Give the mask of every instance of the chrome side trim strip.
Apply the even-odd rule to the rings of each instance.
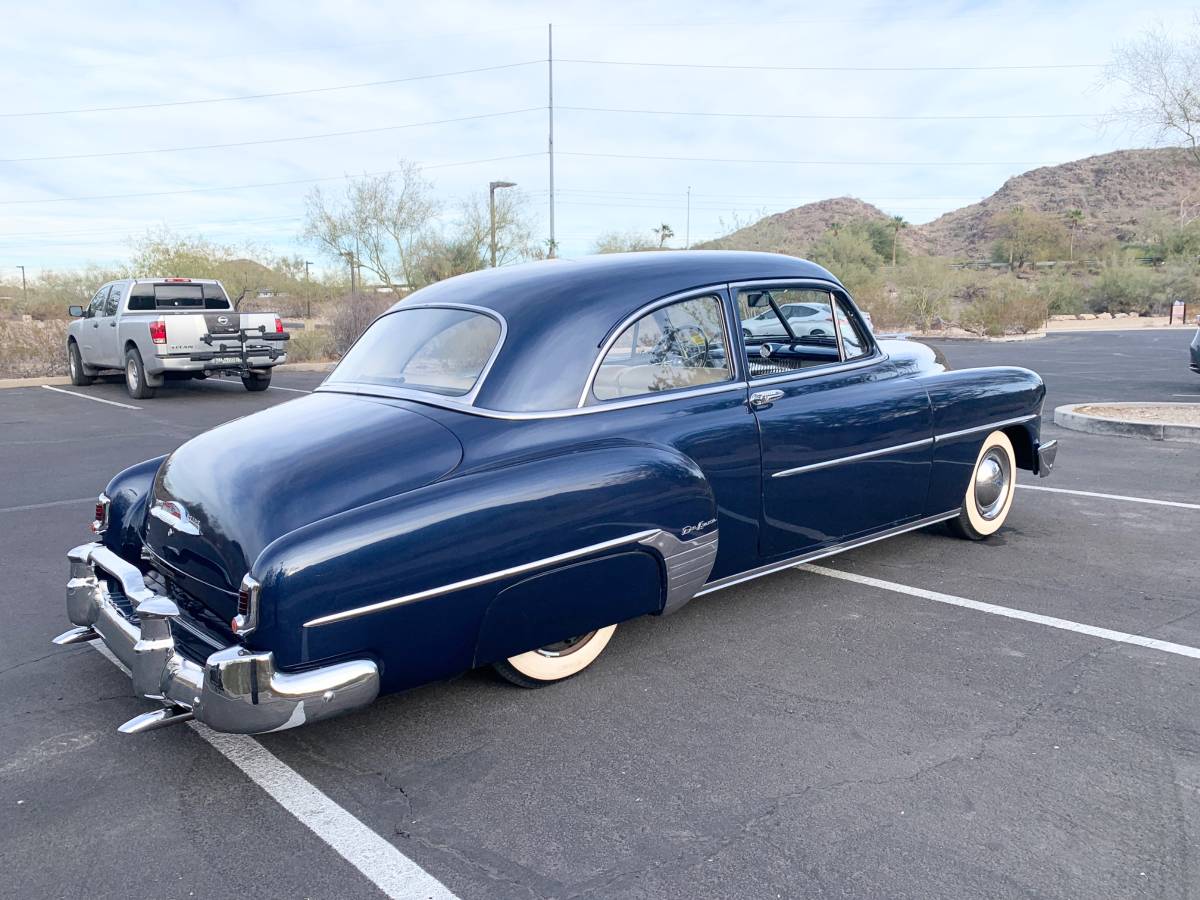
[[[939,442],[954,439],[983,431],[988,431],[1005,427],[1011,425],[1025,423],[1038,417],[1035,413],[1027,415],[999,421],[957,431],[935,435],[934,440]]]
[[[667,531],[658,531],[654,536],[644,539],[640,543],[654,548],[661,554],[666,568],[667,588],[663,614],[674,612],[691,600],[710,575],[717,555],[719,532],[714,531],[684,542]]]
[[[803,554],[710,582],[694,596],[697,597],[809,562],[828,557],[953,518],[958,515],[958,509],[954,511],[928,517],[903,525],[847,542]]]
[[[773,473],[771,478],[780,478],[831,467],[843,464],[867,459],[930,445],[934,443],[933,437],[861,453],[788,469]]]
[[[497,581],[577,559],[607,550],[652,539],[660,533],[660,529],[650,529],[504,569],[422,591],[319,617],[304,623],[304,627],[314,627],[346,620]]]

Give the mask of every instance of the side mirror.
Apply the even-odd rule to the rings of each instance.
[[[757,292],[748,293],[746,297],[749,308],[757,308],[769,306],[769,293],[766,291],[759,291]]]
[[[83,317],[85,312],[84,307],[77,305],[71,305],[68,310],[70,317]]]

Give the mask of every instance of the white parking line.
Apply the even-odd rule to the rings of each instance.
[[[803,564],[795,568],[813,573],[964,608],[1083,634],[1116,642],[1135,645],[1200,660],[1200,648],[1170,642],[1139,635],[1126,633],[1026,611],[972,600],[812,564]]]
[[[141,407],[131,405],[87,395],[43,384],[42,388],[82,399],[90,400],[127,409],[140,410]]]
[[[1023,484],[1018,484],[1017,487],[1028,490],[1048,492],[1090,497],[1094,498],[1123,501],[1171,507],[1200,510],[1200,504],[1129,496],[1069,489]]]
[[[250,736],[216,732],[193,720],[187,723],[196,733],[228,759],[294,817],[358,870],[387,896],[396,900],[458,900],[453,893],[393,845],[372,830]],[[101,641],[95,641],[90,645],[128,675],[129,671]]]
[[[310,394],[314,391],[309,390],[297,389],[271,385],[268,389],[273,390],[294,392]]]
[[[4,513],[26,511],[61,506],[96,502],[95,496],[88,497],[53,501],[40,503],[0,508],[0,513]]]

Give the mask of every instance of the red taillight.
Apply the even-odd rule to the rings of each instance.
[[[163,279],[165,282],[174,283],[191,283],[191,278],[173,277]]]
[[[279,316],[275,316],[275,333],[283,333],[284,329],[283,324]]]
[[[101,502],[97,502],[95,506],[95,519],[102,522],[106,514],[106,506]]]
[[[258,621],[259,592],[260,588],[257,581],[247,574],[243,579],[239,588],[237,606],[237,615],[231,620],[230,625],[231,630],[238,635],[246,635],[253,631],[257,625]]]
[[[106,495],[100,494],[95,505],[95,517],[90,527],[92,533],[98,535],[103,533],[106,529],[108,525],[110,499]]]
[[[152,342],[156,344],[165,344],[167,339],[166,336],[166,324],[164,320],[159,320],[150,323],[149,328]]]

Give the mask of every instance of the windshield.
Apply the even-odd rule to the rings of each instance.
[[[220,284],[206,283],[138,283],[133,286],[126,308],[131,311],[144,311],[186,309],[210,309],[229,310],[230,304],[227,296]]]
[[[406,388],[451,396],[463,396],[472,390],[496,347],[501,333],[500,323],[490,315],[468,310],[449,308],[411,308],[387,314],[374,322],[343,358],[326,383],[364,383]]]

